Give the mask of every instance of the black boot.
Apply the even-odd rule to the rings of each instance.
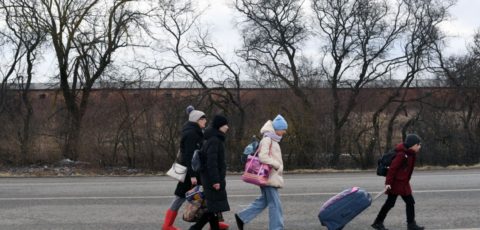
[[[423,230],[426,229],[422,226],[419,226],[415,223],[417,222],[410,222],[412,223],[408,223],[408,230]]]
[[[370,226],[377,230],[389,230],[382,224],[384,223],[379,222],[375,222]]]
[[[244,223],[243,222],[236,213],[234,216],[235,216],[236,223],[239,230],[243,230]]]

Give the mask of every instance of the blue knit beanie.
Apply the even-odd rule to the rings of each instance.
[[[273,128],[276,130],[287,130],[288,126],[288,125],[285,119],[284,119],[280,114],[276,116],[273,121]]]

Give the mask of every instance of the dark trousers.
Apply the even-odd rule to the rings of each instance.
[[[215,213],[207,212],[202,215],[202,216],[195,224],[190,227],[190,230],[200,230],[208,223],[210,223],[210,226],[211,230],[219,230],[219,221],[218,217]]]
[[[375,223],[383,223],[388,213],[394,206],[396,202],[398,195],[393,195],[389,194],[387,199],[385,203],[382,207],[375,220]],[[414,206],[415,202],[413,197],[412,195],[408,195],[406,196],[401,196],[404,201],[406,205],[406,209],[407,223],[411,223],[415,222],[415,210]]]

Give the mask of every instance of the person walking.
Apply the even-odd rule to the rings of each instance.
[[[205,196],[206,207],[206,211],[196,223],[190,227],[190,230],[201,230],[206,223],[210,223],[210,229],[215,230],[219,230],[219,218],[222,212],[230,211],[226,189],[226,165],[225,148],[224,143],[226,138],[226,134],[229,128],[227,118],[221,115],[216,115],[213,119],[211,125],[205,131],[205,142],[200,155],[200,161],[202,166],[200,170],[200,174]]]
[[[418,154],[421,147],[421,138],[415,134],[408,134],[406,137],[404,142],[397,145],[395,149],[396,155],[393,160],[387,173],[385,183],[385,190],[388,197],[378,214],[374,222],[371,226],[375,229],[380,230],[388,230],[383,223],[388,213],[394,206],[398,196],[401,196],[406,205],[406,213],[408,230],[423,230],[424,228],[416,224],[415,217],[415,203],[411,188],[410,181],[413,172],[417,154]]]
[[[269,210],[269,230],[280,230],[284,229],[284,224],[281,200],[277,189],[284,187],[284,182],[282,174],[284,169],[280,145],[279,144],[288,127],[288,123],[286,121],[281,115],[277,115],[273,121],[270,120],[266,122],[260,131],[263,137],[259,145],[260,150],[258,154],[259,159],[262,163],[270,165],[272,168],[269,175],[267,186],[260,187],[261,195],[245,209],[235,215],[235,219],[237,224],[238,229],[243,230],[244,225],[250,222],[268,206]]]
[[[203,141],[203,133],[202,129],[205,128],[207,120],[204,112],[195,109],[191,106],[187,107],[188,120],[184,125],[182,129],[182,136],[180,142],[180,150],[179,163],[187,167],[187,171],[184,182],[178,182],[174,193],[175,197],[172,203],[166,213],[164,222],[161,230],[180,230],[173,225],[181,205],[185,202],[185,193],[197,184],[198,175],[193,170],[191,166],[191,161],[193,154],[196,149],[200,149]]]

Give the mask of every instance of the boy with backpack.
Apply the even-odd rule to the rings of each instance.
[[[383,205],[374,222],[371,226],[375,229],[380,230],[388,230],[383,223],[388,213],[394,206],[398,196],[401,196],[406,205],[406,209],[408,230],[423,230],[424,228],[416,224],[415,218],[414,199],[412,195],[412,190],[410,184],[410,180],[413,172],[417,154],[418,154],[421,147],[421,140],[419,136],[415,134],[408,134],[406,137],[404,142],[397,145],[395,149],[396,154],[391,163],[386,174],[385,187],[388,197],[384,205]]]

